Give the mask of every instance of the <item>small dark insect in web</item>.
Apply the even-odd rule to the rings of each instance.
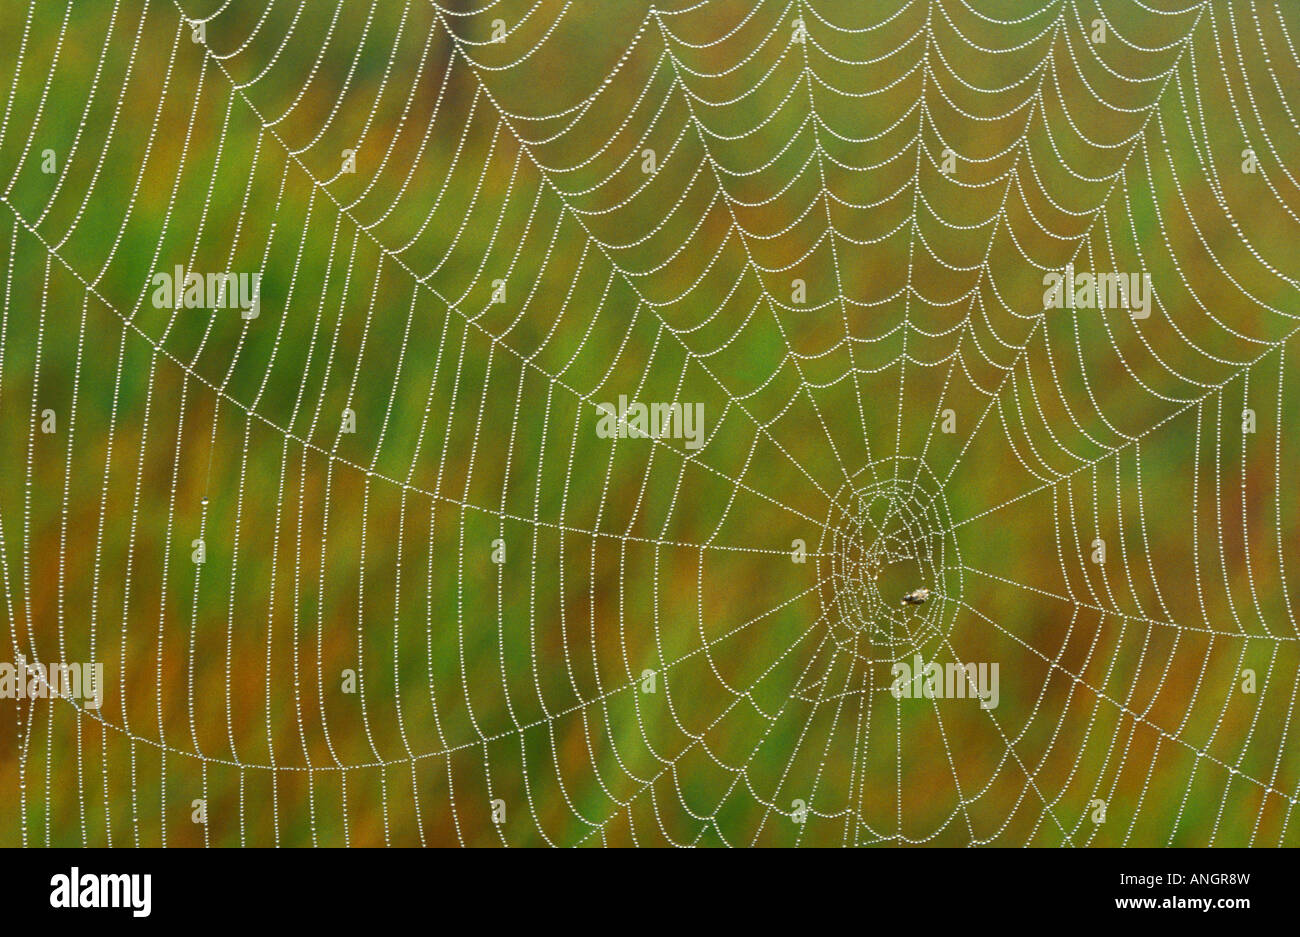
[[[907,605],[918,605],[923,604],[928,598],[931,591],[927,588],[919,588],[903,596],[900,604]]]

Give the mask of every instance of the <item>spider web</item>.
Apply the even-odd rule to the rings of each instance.
[[[1300,515],[1283,467],[1294,457],[1296,284],[1287,245],[1297,226],[1297,22],[1286,4],[894,2],[492,2],[12,4],[2,14],[8,68],[0,143],[6,255],[0,339],[0,579],[13,659],[103,662],[106,698],[4,700],[15,721],[2,740],[5,843],[27,845],[1293,845],[1298,632],[1286,568]],[[1044,275],[1069,270],[1150,274],[1150,311],[1045,307]],[[261,274],[259,315],[226,308],[159,308],[152,277],[174,270]],[[891,689],[897,663],[998,665],[998,700],[900,698]],[[703,407],[702,439],[600,435],[601,408],[620,399]]]

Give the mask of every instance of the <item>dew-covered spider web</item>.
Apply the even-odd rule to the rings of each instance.
[[[0,6],[0,616],[9,639],[0,703],[0,841],[7,845],[1282,845],[1298,843],[1298,435],[1300,11],[1290,2],[814,0],[744,2],[299,0],[21,1]],[[102,664],[101,695],[21,676]]]

